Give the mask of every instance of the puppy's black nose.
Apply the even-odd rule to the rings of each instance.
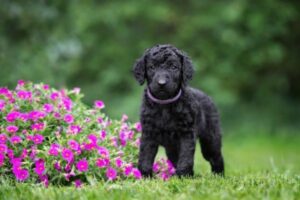
[[[160,86],[164,86],[166,84],[166,80],[164,79],[160,79],[159,78],[158,83]]]

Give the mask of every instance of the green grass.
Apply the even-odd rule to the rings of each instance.
[[[196,176],[193,178],[187,178],[183,179],[173,178],[166,182],[157,179],[137,181],[122,181],[111,183],[106,183],[100,182],[92,186],[86,186],[79,190],[72,187],[63,187],[51,186],[47,189],[40,186],[18,183],[14,185],[0,178],[0,199],[52,199],[123,199],[169,199],[173,200],[178,199],[243,199],[300,199],[300,137],[287,137],[271,136],[253,137],[241,135],[224,138],[224,154],[226,166],[226,178],[212,176],[207,162],[203,160],[198,146],[196,157],[195,170]],[[163,151],[160,151],[159,157],[164,155]]]

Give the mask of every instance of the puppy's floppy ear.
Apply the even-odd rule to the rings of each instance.
[[[142,57],[137,60],[133,68],[133,73],[135,78],[139,83],[142,86],[145,81],[145,73],[146,69],[145,68],[145,55],[142,56]]]
[[[194,69],[191,59],[185,54],[183,54],[183,61],[182,59],[183,67],[183,81],[185,85],[188,81],[192,80],[193,75],[194,73]]]
[[[175,49],[176,54],[181,58],[182,68],[182,75],[183,83],[184,85],[188,83],[188,81],[192,80],[192,79],[194,72],[194,68],[191,60],[186,53],[181,51],[177,49]]]

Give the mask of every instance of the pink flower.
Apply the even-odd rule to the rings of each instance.
[[[22,141],[21,137],[14,135],[16,136],[12,136],[10,139],[13,144],[17,144],[22,142]]]
[[[0,144],[0,154],[6,154],[8,147],[7,149],[7,145],[3,144]]]
[[[78,188],[82,187],[82,183],[80,179],[78,179],[74,181],[75,187]]]
[[[46,175],[39,175],[39,176],[40,181],[45,185],[43,186],[48,187],[49,183],[48,176]]]
[[[5,101],[1,99],[0,100],[0,110],[3,110],[5,106]]]
[[[115,160],[115,163],[118,168],[121,168],[123,164],[123,162],[121,158],[119,157],[118,156]]]
[[[122,117],[121,121],[124,122],[128,120],[128,116],[125,114],[123,114]]]
[[[142,126],[140,122],[138,122],[134,124],[135,129],[139,132],[143,131],[142,130]]]
[[[106,131],[104,130],[103,129],[100,133],[100,139],[103,141],[106,137]]]
[[[97,120],[98,123],[101,124],[104,122],[103,118],[99,117]]]
[[[133,176],[137,179],[141,179],[142,178],[142,174],[141,173],[137,168],[133,168],[132,170]]]
[[[89,134],[87,137],[90,141],[92,143],[96,144],[97,142],[97,136],[93,134]]]
[[[81,160],[77,162],[76,167],[78,170],[78,171],[82,172],[86,172],[88,169],[88,165],[89,167],[88,162],[86,159],[81,159]]]
[[[59,147],[55,147],[51,145],[50,150],[49,148],[48,154],[54,156],[58,156],[59,153],[58,148]]]
[[[57,100],[58,96],[59,98],[59,93],[58,92],[54,92],[50,94],[50,99],[54,101]]]
[[[72,160],[74,156],[72,151],[66,148],[64,148],[62,152],[62,156],[64,160],[69,161],[71,161]]]
[[[82,146],[83,144],[83,149],[87,151],[90,151],[96,148],[97,147],[95,143],[83,143]]]
[[[153,172],[157,173],[159,171],[160,167],[160,166],[158,162],[155,162],[153,165],[152,170],[153,168]]]
[[[56,170],[60,172],[61,171],[61,167],[59,162],[56,161],[53,165]]]
[[[20,113],[16,111],[13,111],[9,113],[6,115],[6,121],[9,122],[14,122],[17,118],[18,120],[18,118],[20,115]]]
[[[19,169],[21,170],[17,170],[15,174],[16,179],[19,181],[25,181],[27,178],[28,180],[29,174],[28,170],[24,169]]]
[[[8,131],[6,132],[13,133],[14,133],[18,131],[18,127],[13,125],[8,125],[10,126],[7,126],[6,130]]]
[[[117,175],[117,171],[114,169],[110,167],[110,169],[109,167],[106,171],[106,177],[109,179],[107,180],[112,180],[116,179]]]
[[[34,168],[35,173],[39,175],[43,175],[43,174],[45,171],[45,161],[43,159],[39,159],[39,160],[35,162],[35,170]]]
[[[72,108],[72,101],[68,98],[63,98],[62,102],[63,100],[63,104],[66,110],[70,111]]]
[[[66,114],[64,117],[64,121],[69,124],[73,123],[74,122],[74,118],[72,114]]]
[[[36,144],[41,144],[42,143],[44,139],[43,135],[37,134],[33,136],[33,142]]]
[[[0,134],[0,145],[2,142],[2,144],[6,143],[7,139],[7,136],[3,133],[4,134]]]
[[[45,112],[50,113],[52,112],[54,108],[52,104],[44,104],[43,108]]]
[[[31,129],[34,131],[40,131],[44,129],[45,124],[43,123],[36,123],[31,125]]]
[[[159,175],[161,176],[159,177],[165,181],[169,179],[170,178],[170,174],[169,176],[166,172],[163,172]]]
[[[98,158],[96,162],[96,165],[100,168],[104,168],[108,166],[110,162],[109,159],[105,158],[104,159],[100,158]]]
[[[126,165],[124,169],[124,174],[125,176],[129,176],[131,173],[133,168],[132,164],[128,164],[130,165]]]
[[[4,162],[5,158],[4,154],[1,154],[0,152],[0,167],[4,165]]]
[[[29,91],[28,91],[21,90],[17,92],[18,99],[19,98],[25,100],[31,99],[32,97],[32,93]]]
[[[109,157],[109,153],[108,149],[104,148],[106,147],[99,146],[98,148],[98,152],[101,156],[105,158]]]
[[[76,134],[80,133],[81,129],[80,126],[76,125],[70,125],[69,128],[68,132],[70,132],[72,134]]]
[[[46,115],[44,112],[35,110],[28,113],[28,118],[34,121],[36,121],[40,119],[43,119]]]
[[[105,107],[104,102],[100,100],[96,100],[94,103],[95,108],[102,109]]]
[[[25,81],[23,80],[18,80],[18,81],[17,85],[22,87],[23,86],[25,85]]]
[[[45,84],[43,86],[44,91],[45,90],[49,90],[50,89],[49,85]]]
[[[69,147],[73,150],[79,150],[80,146],[78,142],[75,140],[69,140],[68,143]]]

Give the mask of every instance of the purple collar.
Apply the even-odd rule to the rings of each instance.
[[[147,96],[154,102],[158,104],[169,104],[174,102],[178,100],[180,97],[182,93],[181,88],[178,93],[175,97],[168,99],[163,100],[155,98],[151,93],[149,88],[147,88]]]

